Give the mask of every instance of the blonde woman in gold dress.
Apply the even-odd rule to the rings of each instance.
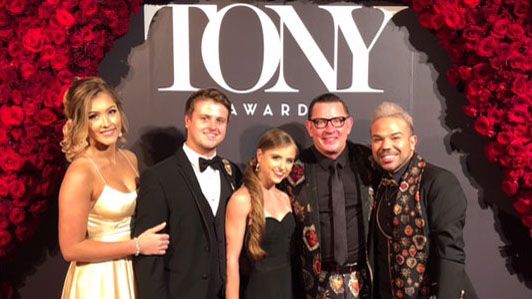
[[[71,161],[62,183],[59,196],[59,243],[64,260],[71,262],[64,284],[62,298],[74,299],[89,298],[135,298],[135,282],[130,256],[135,255],[165,255],[169,242],[168,234],[158,233],[165,228],[163,223],[147,230],[137,238],[130,239],[130,221],[136,204],[138,171],[136,156],[130,151],[118,148],[117,143],[127,130],[127,122],[120,99],[117,95],[102,79],[95,77],[74,80],[64,98],[65,113],[67,121],[63,129],[64,137],[61,145],[67,159]]]

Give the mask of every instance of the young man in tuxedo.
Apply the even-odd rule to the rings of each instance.
[[[216,89],[203,89],[192,94],[187,101],[185,109],[185,124],[187,131],[187,137],[184,144],[174,155],[146,170],[140,177],[140,185],[133,231],[133,236],[137,236],[146,229],[162,222],[167,222],[166,231],[170,236],[170,244],[165,256],[136,256],[134,261],[138,298],[142,299],[155,298],[165,299],[176,298],[223,298],[226,268],[225,256],[225,210],[227,201],[240,182],[240,171],[234,164],[217,156],[216,149],[225,137],[231,109],[231,104],[225,95]]]

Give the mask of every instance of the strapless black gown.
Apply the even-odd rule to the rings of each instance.
[[[287,213],[280,222],[274,218],[268,217],[266,219],[265,233],[263,239],[262,247],[266,253],[266,257],[262,260],[253,264],[245,294],[245,298],[250,299],[293,299],[293,288],[291,262],[291,258],[293,250],[293,238],[295,227],[295,220],[292,213]]]

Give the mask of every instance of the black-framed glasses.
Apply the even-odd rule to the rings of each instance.
[[[338,128],[342,128],[345,123],[345,121],[350,117],[348,116],[340,116],[342,117],[326,118],[320,118],[310,119],[310,120],[313,124],[315,128],[320,129],[326,128],[329,122],[331,123],[333,127]]]

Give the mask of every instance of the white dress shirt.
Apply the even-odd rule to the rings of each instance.
[[[204,196],[207,200],[211,208],[214,216],[216,214],[220,200],[221,187],[220,176],[220,171],[212,168],[213,167],[209,166],[202,172],[200,171],[199,162],[199,158],[210,159],[214,158],[216,155],[216,153],[210,157],[203,156],[199,154],[194,151],[184,143],[183,145],[183,149],[187,157],[191,164]]]

